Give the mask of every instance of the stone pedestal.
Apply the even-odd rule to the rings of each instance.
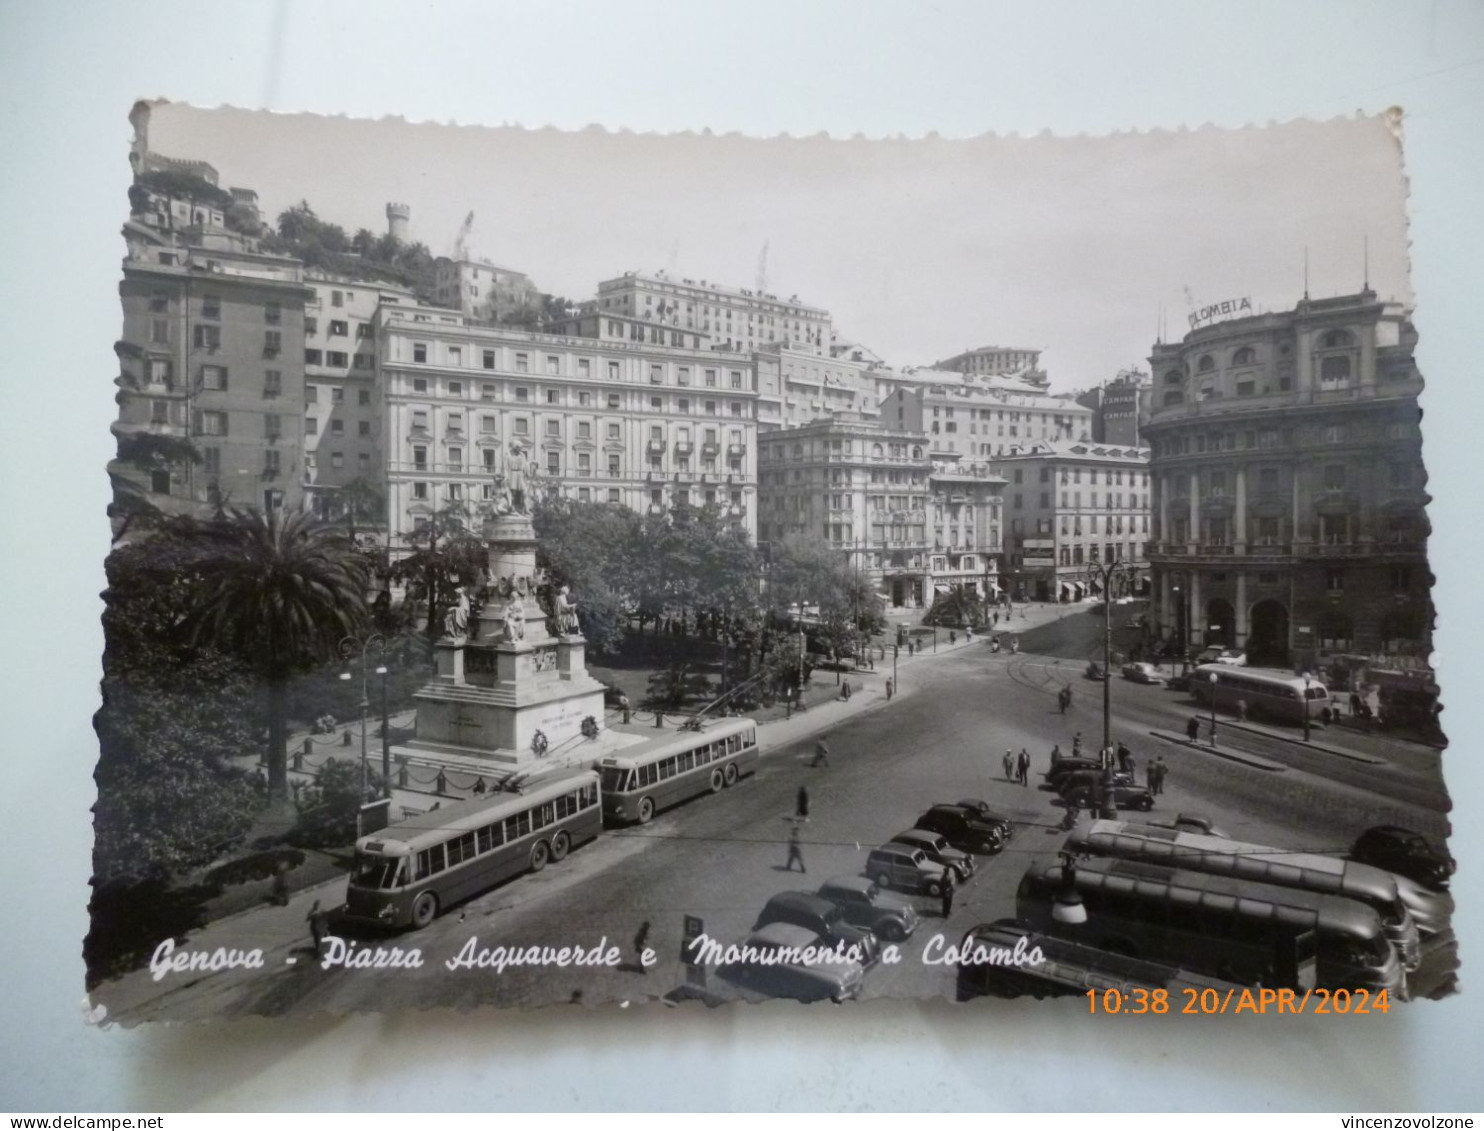
[[[536,569],[536,542],[529,515],[512,514],[494,518],[483,531],[489,547],[488,575],[478,597],[483,602],[462,636],[445,636],[436,646],[437,676],[417,693],[417,733],[403,750],[410,755],[476,757],[512,768],[578,752],[587,740],[581,734],[582,721],[589,717],[603,725],[603,686],[585,671],[585,644],[574,622],[567,626],[550,625],[535,596],[542,579]],[[545,755],[538,753],[538,731],[545,744]]]

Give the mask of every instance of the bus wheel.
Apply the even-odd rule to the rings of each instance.
[[[735,763],[728,763],[724,768],[724,774],[725,784],[729,787],[736,784],[739,777],[738,769]]]
[[[564,830],[558,832],[553,838],[551,844],[551,856],[554,861],[561,861],[566,857],[571,847],[570,835]]]
[[[644,797],[639,802],[637,815],[639,823],[643,824],[649,822],[653,817],[655,809],[653,800],[649,797]]]
[[[724,782],[722,771],[719,768],[712,771],[710,777],[710,789],[712,793],[717,793],[723,788]]]
[[[541,840],[532,847],[530,859],[530,871],[537,872],[543,869],[551,857],[551,850],[548,842]]]
[[[414,928],[421,929],[427,926],[438,916],[438,902],[436,896],[430,892],[424,892],[418,896],[414,903],[411,915]]]

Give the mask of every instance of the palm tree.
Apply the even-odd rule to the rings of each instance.
[[[172,528],[184,541],[201,584],[181,626],[189,640],[237,657],[251,666],[267,691],[269,793],[273,799],[287,796],[286,687],[293,674],[336,654],[339,642],[364,625],[367,560],[357,553],[343,531],[305,514],[233,509],[213,521],[183,519]]]

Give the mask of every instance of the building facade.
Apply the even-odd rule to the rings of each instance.
[[[678,503],[716,506],[755,537],[757,519],[756,406],[751,359],[741,355],[630,342],[541,334],[477,324],[458,313],[381,304],[377,318],[384,403],[382,446],[387,455],[388,521],[394,553],[405,551],[408,535],[437,516],[477,526],[495,498],[495,475],[513,479],[518,463],[526,494],[622,505],[641,513],[661,514]]]
[[[304,466],[303,483],[307,502],[316,514],[330,518],[343,512],[343,491],[355,482],[379,495],[383,486],[386,458],[381,446],[383,400],[378,359],[376,316],[383,302],[406,307],[419,305],[411,290],[382,284],[312,273],[305,280],[313,292],[304,316],[304,409],[303,420]]]
[[[1150,527],[1150,450],[1079,442],[1034,443],[1026,451],[996,460],[995,469],[1004,479],[1006,528],[1004,586],[1016,600],[1073,601],[1100,594],[1100,584],[1089,567],[1114,563],[1128,563],[1128,571],[1120,574],[1121,596],[1141,591],[1149,575],[1144,550]]]
[[[931,530],[933,543],[928,562],[933,594],[938,595],[957,587],[976,597],[991,598],[999,594],[1002,565],[1002,504],[1006,480],[980,464],[962,468],[956,458],[933,455],[930,482]]]
[[[1194,330],[1178,343],[1156,344],[1151,357],[1155,385],[1148,434],[1153,447],[1154,530],[1151,545],[1158,627],[1186,649],[1217,643],[1247,650],[1251,663],[1304,668],[1336,656],[1365,655],[1383,663],[1424,665],[1430,646],[1431,609],[1419,406],[1422,382],[1412,358],[1416,335],[1405,308],[1366,290],[1346,297],[1302,301],[1291,311],[1242,318]]]
[[[435,259],[434,301],[439,306],[460,311],[473,321],[488,323],[502,322],[523,311],[538,311],[541,296],[534,284],[525,273],[501,267],[486,259],[466,257]]]
[[[115,433],[121,440],[142,433],[182,440],[193,446],[200,460],[159,461],[147,468],[116,460],[109,469],[147,495],[164,512],[210,514],[219,506],[269,508],[301,506],[303,457],[301,414],[305,394],[302,346],[305,308],[314,293],[302,283],[302,266],[295,260],[162,240],[138,226],[127,234],[130,251],[120,288],[125,327],[117,349],[121,365]]]
[[[871,366],[867,363],[770,345],[756,352],[759,431],[798,427],[820,418],[840,414],[853,415],[869,423],[879,419],[880,411]]]
[[[597,311],[611,313],[682,329],[706,332],[719,350],[747,353],[772,345],[829,358],[833,334],[830,313],[802,302],[795,296],[785,299],[760,291],[725,287],[702,280],[678,279],[660,271],[652,275],[633,272],[598,283]]]
[[[984,346],[961,353],[935,363],[933,368],[980,376],[1012,376],[1030,385],[1045,388],[1050,380],[1040,367],[1041,350],[1015,347]]]
[[[988,462],[1027,449],[1033,444],[1091,439],[1092,411],[1069,397],[1058,397],[1028,389],[1022,391],[970,382],[961,384],[895,388],[882,402],[881,419],[883,427],[928,434],[933,452],[955,454],[965,466]]]

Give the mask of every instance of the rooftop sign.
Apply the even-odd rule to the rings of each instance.
[[[1253,309],[1250,297],[1241,297],[1206,306],[1191,312],[1189,319],[1190,328],[1194,330],[1213,323],[1218,320],[1230,317],[1238,317],[1252,313]]]

